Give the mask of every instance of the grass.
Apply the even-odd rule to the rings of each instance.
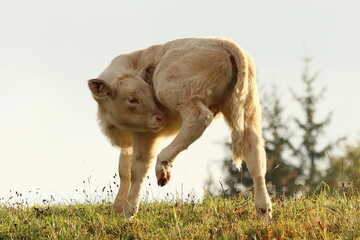
[[[130,220],[124,219],[114,214],[110,203],[72,203],[65,205],[46,203],[41,206],[26,206],[19,204],[0,203],[0,239],[360,239],[360,196],[358,191],[349,190],[340,194],[323,191],[316,195],[306,196],[297,199],[290,197],[281,196],[273,197],[273,218],[271,222],[267,223],[256,219],[254,215],[254,204],[251,197],[241,196],[235,199],[205,197],[202,202],[164,201],[142,203],[140,211],[136,217]]]

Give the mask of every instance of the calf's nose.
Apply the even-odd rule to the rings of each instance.
[[[156,120],[161,126],[165,125],[166,119],[165,115],[161,113],[156,113],[154,114],[153,115],[153,116]]]
[[[157,115],[156,118],[157,121],[162,122],[164,118],[162,115]]]

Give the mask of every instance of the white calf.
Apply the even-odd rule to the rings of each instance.
[[[266,161],[261,126],[261,109],[259,103],[255,73],[255,67],[250,56],[236,44],[228,39],[220,38],[195,38],[191,39],[180,39],[116,57],[97,79],[89,80],[89,86],[95,99],[98,103],[100,125],[113,144],[121,148],[119,164],[119,170],[121,182],[119,192],[116,198],[114,207],[116,211],[126,216],[131,216],[137,211],[142,183],[150,165],[150,160],[155,156],[156,141],[161,137],[177,133],[175,139],[157,155],[156,174],[159,186],[163,186],[170,180],[173,163],[176,156],[201,136],[216,114],[221,112],[232,131],[232,142],[233,162],[240,170],[241,164],[241,158],[245,160],[254,181],[256,210],[258,216],[263,216],[267,219],[271,218],[271,204],[265,183]]]

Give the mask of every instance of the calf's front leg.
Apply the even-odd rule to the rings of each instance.
[[[179,132],[172,142],[165,148],[161,151],[157,158],[156,167],[156,174],[159,187],[167,184],[170,179],[171,175],[172,165],[176,156],[182,151],[186,149],[196,140],[201,136],[207,127],[212,121],[213,117],[213,113],[204,105],[199,101],[195,101],[197,102],[192,102],[181,105],[178,109],[178,111],[182,120],[182,126]]]
[[[114,208],[115,212],[121,214],[124,210],[124,208],[131,184],[130,180],[131,174],[131,166],[132,152],[132,148],[130,147],[128,148],[122,148],[121,151],[119,159],[119,164],[118,169],[119,167],[120,187],[118,193],[115,199],[114,206]]]
[[[156,145],[155,143],[156,139],[156,134],[152,133],[133,133],[133,153],[131,163],[131,168],[130,179],[131,185],[125,204],[123,211],[121,215],[128,218],[133,216],[137,212],[139,207],[141,191],[145,177],[151,164],[151,159],[153,158]]]

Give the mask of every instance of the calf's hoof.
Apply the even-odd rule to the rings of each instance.
[[[255,201],[256,213],[256,217],[260,219],[262,219],[266,221],[270,221],[272,217],[272,205],[269,197],[267,194],[263,197],[265,198],[256,199]]]
[[[171,175],[166,173],[163,171],[161,171],[159,176],[158,179],[158,185],[161,186],[165,186],[169,181],[171,177]]]
[[[116,201],[113,207],[115,213],[119,215],[119,216],[127,219],[131,219],[136,215],[137,211],[137,209],[130,206],[129,205],[125,206],[122,204],[117,204],[117,202]]]
[[[162,164],[160,166],[157,162],[157,165],[156,170],[157,168],[156,174],[157,178],[157,182],[159,186],[164,186],[170,181],[171,175],[171,171],[172,165],[167,162],[168,161],[164,161],[160,163]]]
[[[121,215],[119,216],[127,219],[130,219],[134,218],[137,212],[138,211],[133,208],[126,208],[121,212],[117,214]]]
[[[113,209],[115,213],[121,215],[121,214],[124,210],[124,204],[122,204],[118,203],[115,199],[115,202],[113,206]]]
[[[259,219],[264,220],[268,222],[270,222],[270,221],[272,217],[272,209],[270,208],[266,209],[264,208],[257,208],[256,217]]]

